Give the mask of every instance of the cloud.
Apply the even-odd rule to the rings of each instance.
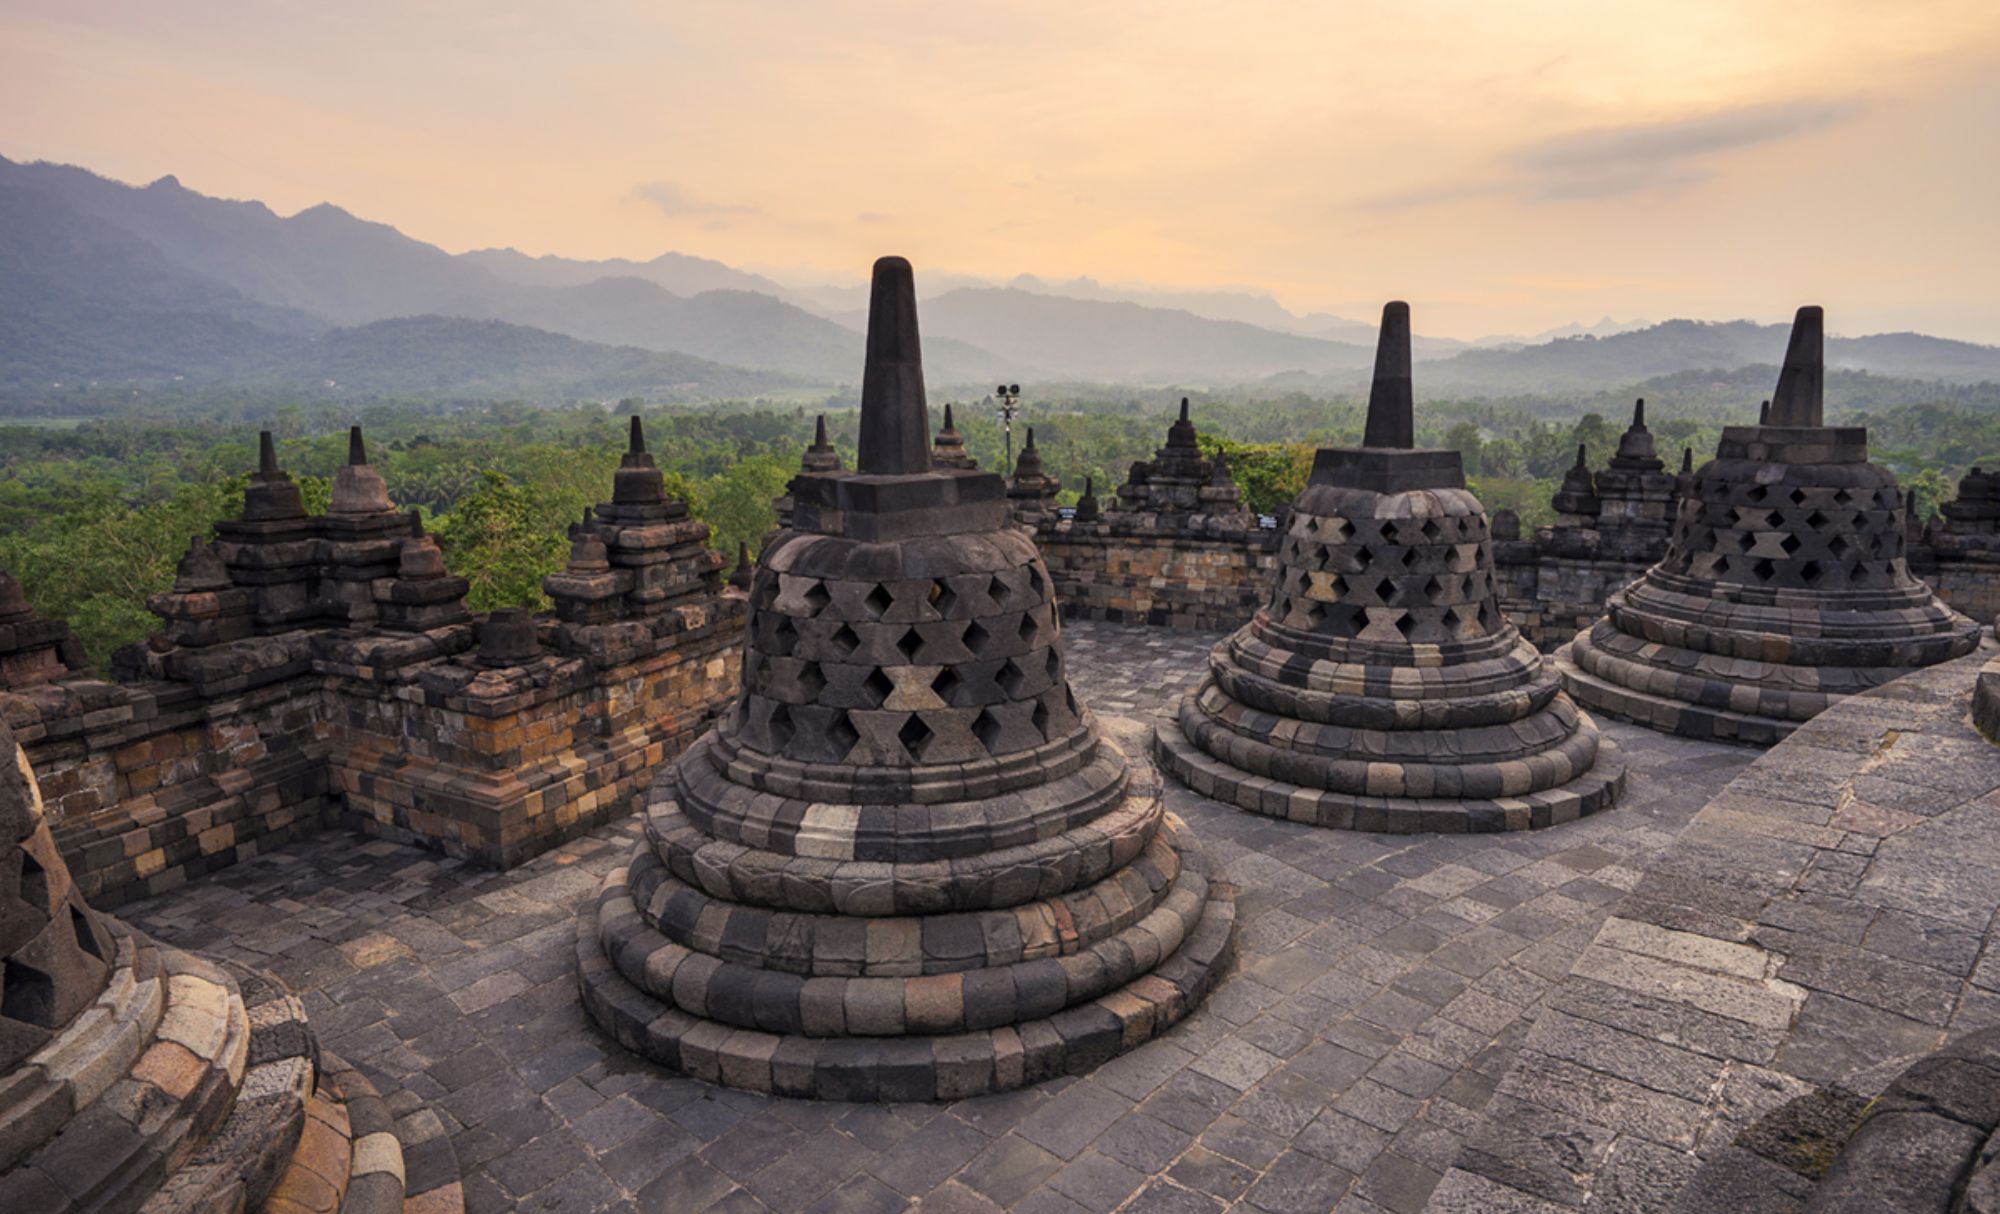
[[[721,217],[758,215],[762,213],[760,207],[712,202],[698,198],[677,183],[665,181],[641,182],[633,188],[633,197],[651,204],[670,217],[703,217],[713,221]]]
[[[855,218],[858,223],[870,225],[888,224],[894,221],[894,217],[880,212],[870,211],[861,211],[856,214]]]
[[[1586,130],[1558,136],[1513,152],[1508,161],[1536,182],[1535,198],[1553,201],[1611,196],[1698,183],[1712,174],[1694,162],[1725,152],[1778,142],[1819,131],[1853,119],[1864,109],[1857,99],[1807,100],[1743,108],[1687,119]]]
[[[1711,179],[1716,172],[1703,162],[1725,153],[1808,135],[1852,120],[1866,108],[1859,99],[1847,98],[1802,101],[1740,108],[1691,118],[1573,131],[1507,152],[1486,172],[1365,196],[1347,203],[1346,210],[1393,211],[1478,200],[1513,199],[1535,202],[1567,202],[1686,189]]]

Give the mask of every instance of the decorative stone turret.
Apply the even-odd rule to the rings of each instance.
[[[727,581],[730,588],[747,593],[752,585],[754,574],[754,560],[750,553],[746,542],[740,541],[736,563]]]
[[[596,505],[572,535],[572,558],[564,571],[544,578],[544,590],[554,602],[558,619],[557,644],[565,652],[583,655],[600,664],[616,663],[634,650],[686,625],[675,609],[712,600],[720,590],[722,557],[707,546],[711,528],[690,516],[686,502],[666,497],[663,476],[646,448],[642,422],[636,414],[630,419],[628,447],[614,476],[613,500]]]
[[[1156,727],[1155,750],[1165,768],[1197,792],[1257,813],[1323,826],[1374,831],[1493,831],[1547,826],[1606,808],[1623,789],[1624,769],[1590,720],[1558,688],[1554,672],[1500,610],[1494,592],[1489,519],[1466,487],[1457,451],[1415,449],[1408,306],[1398,302],[1385,306],[1364,447],[1321,449],[1290,517],[1268,606],[1212,652],[1208,677],[1182,700],[1177,719]]]
[[[1166,444],[1157,450],[1154,461],[1134,463],[1127,483],[1119,487],[1112,513],[1133,526],[1184,531],[1241,532],[1255,528],[1255,520],[1243,506],[1242,497],[1223,458],[1212,461],[1202,455],[1195,428],[1190,419],[1189,400],[1183,397],[1177,420],[1170,426]]]
[[[1672,530],[1677,505],[1676,478],[1667,472],[1645,423],[1645,401],[1636,400],[1632,419],[1607,467],[1596,475],[1595,488],[1600,503],[1595,528],[1599,536],[1601,557],[1621,561],[1654,561],[1663,555]]]
[[[1087,475],[1085,488],[1078,501],[1073,517],[1074,521],[1079,524],[1092,524],[1100,521],[1102,517],[1100,503],[1094,492],[1094,478]]]
[[[469,585],[466,579],[448,574],[438,542],[423,532],[421,522],[412,513],[411,522],[414,534],[400,545],[396,578],[377,587],[381,627],[392,631],[418,633],[464,624],[471,618],[464,601]]]
[[[874,266],[857,472],[802,473],[794,482],[795,522],[764,551],[753,582],[742,700],[654,786],[648,798],[646,838],[579,916],[578,953],[586,1008],[625,1047],[703,1080],[786,1095],[849,1100],[950,1100],[1084,1070],[1167,1029],[1201,998],[1221,964],[1234,914],[1229,895],[1211,882],[1185,827],[1163,810],[1156,782],[1101,735],[1068,689],[1050,582],[1028,533],[1012,525],[1000,476],[930,466],[913,280],[907,261],[886,257]]]
[[[838,453],[828,440],[825,415],[816,416],[814,441],[805,451],[801,463],[801,473],[822,473],[838,471],[843,467]],[[773,529],[760,543],[760,550],[767,546],[773,535],[791,525],[792,494],[789,484],[785,493],[772,500],[777,522]]]
[[[1976,466],[1958,483],[1956,500],[1943,502],[1927,527],[1920,523],[1913,489],[1905,504],[1911,570],[1931,585],[1941,600],[1979,622],[1990,623],[2000,611],[2000,474]]]
[[[1053,520],[1057,517],[1056,499],[1060,490],[1060,479],[1047,472],[1036,444],[1034,427],[1028,427],[1026,441],[1015,462],[1014,474],[1006,483],[1006,493],[1017,521],[1031,528]]]
[[[148,609],[163,619],[166,627],[152,640],[156,649],[177,646],[200,648],[245,638],[254,632],[254,605],[251,593],[235,586],[216,547],[198,536],[191,537],[189,549],[177,565],[175,582],[169,591],[149,596]]]
[[[394,577],[400,564],[403,541],[415,534],[414,518],[399,511],[390,498],[382,475],[368,463],[361,427],[351,427],[348,461],[335,475],[328,514],[319,521],[324,544],[319,596],[324,617],[334,623],[355,626],[373,623],[379,615],[373,588],[377,580]]]
[[[1587,528],[1594,526],[1601,503],[1596,494],[1592,475],[1587,465],[1586,446],[1579,444],[1575,463],[1568,469],[1552,503],[1557,512],[1560,526]]]
[[[66,678],[85,671],[87,664],[81,647],[65,622],[42,619],[29,605],[19,581],[4,569],[0,569],[0,691],[21,690]]]
[[[944,470],[976,470],[978,465],[966,452],[963,437],[955,426],[952,402],[944,405],[943,422],[933,441],[931,460],[933,468]]]
[[[402,1210],[407,1197],[443,1214],[464,1209],[455,1174],[420,1195],[407,1183],[402,1145],[374,1089],[348,1080],[345,1065],[317,1045],[300,1003],[272,978],[162,946],[87,905],[55,843],[34,773],[4,718],[0,718],[0,1211],[49,1214],[89,1211]]]
[[[254,621],[259,633],[270,634],[318,623],[322,614],[318,593],[324,556],[320,520],[306,513],[298,486],[279,465],[272,433],[265,431],[259,434],[259,463],[246,488],[243,516],[216,524],[217,550],[230,570],[231,581],[254,596]]]
[[[1661,562],[1608,602],[1608,613],[1572,643],[1560,661],[1565,687],[1588,706],[1671,733],[1764,745],[1777,741],[1840,697],[1875,687],[1913,669],[1965,654],[1978,643],[1978,626],[1946,606],[1909,571],[1903,494],[1891,472],[1868,461],[1865,429],[1826,426],[1823,417],[1823,320],[1820,308],[1799,310],[1766,424],[1725,428],[1716,458],[1695,473],[1693,491],[1681,500],[1671,545]]]

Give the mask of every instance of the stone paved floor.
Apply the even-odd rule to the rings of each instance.
[[[822,1211],[1110,1211],[1418,1211],[1459,1152],[1550,990],[1647,865],[1755,754],[1609,726],[1634,774],[1625,806],[1548,832],[1500,836],[1373,836],[1305,828],[1233,811],[1174,787],[1171,802],[1242,891],[1237,965],[1201,1010],[1172,1032],[1086,1077],[946,1106],[846,1106],[768,1099],[706,1087],[625,1057],[585,1022],[573,979],[572,911],[633,844],[636,823],[610,826],[508,874],[487,873],[409,849],[336,833],[297,844],[120,912],[159,937],[270,968],[301,991],[324,1042],[377,1081],[430,1100],[452,1129],[471,1210]],[[1143,754],[1146,723],[1196,677],[1213,636],[1077,623],[1065,629],[1074,686],[1131,754]]]

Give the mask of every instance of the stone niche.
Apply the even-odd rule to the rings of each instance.
[[[112,682],[76,669],[11,688],[0,704],[39,774],[57,838],[84,893],[104,903],[156,892],[304,834],[335,825],[507,867],[629,809],[653,767],[679,753],[735,694],[743,597],[720,587],[720,558],[706,547],[707,529],[664,495],[636,423],[612,499],[576,528],[569,567],[548,579],[553,616],[500,611],[482,619],[464,609],[465,582],[446,573],[436,544],[410,515],[396,510],[356,431],[327,515],[307,515],[268,438],[239,519],[218,525],[215,541],[194,540],[171,589],[151,599],[163,631],[115,656]]]
[[[1036,537],[1054,580],[1065,617],[1201,630],[1239,626],[1255,613],[1276,570],[1280,531],[1260,527],[1258,517],[1247,510],[1225,459],[1203,457],[1186,399],[1154,461],[1135,461],[1109,507],[1100,507],[1091,482],[1071,518],[1048,514],[1035,518]]]

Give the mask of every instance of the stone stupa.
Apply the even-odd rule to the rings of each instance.
[[[1913,670],[1968,653],[1979,643],[1978,625],[1948,607],[1908,570],[1904,497],[1892,472],[1869,461],[1865,428],[1826,426],[1823,411],[1823,313],[1817,306],[1797,313],[1775,395],[1761,412],[1759,425],[1726,427],[1715,458],[1698,470],[1681,501],[1666,556],[1637,581],[1609,598],[1606,614],[1558,656],[1565,688],[1586,706],[1663,731],[1700,738],[1769,746],[1840,698],[1872,688]]]
[[[931,467],[913,280],[907,261],[886,257],[874,266],[857,469],[802,473],[793,482],[793,522],[762,551],[751,590],[742,697],[721,723],[654,781],[645,812],[645,838],[579,914],[578,956],[585,1006],[624,1047],[686,1074],[738,1088],[821,1099],[907,1101],[973,1096],[1085,1070],[1167,1029],[1198,1002],[1218,974],[1235,920],[1232,893],[1209,878],[1186,827],[1164,810],[1156,778],[1104,739],[1068,688],[1052,584],[1028,532],[1012,525],[999,475]]]
[[[1489,517],[1466,485],[1457,451],[1414,448],[1409,312],[1399,301],[1385,307],[1362,447],[1319,449],[1307,486],[1296,500],[1280,550],[1280,572],[1266,608],[1211,652],[1209,674],[1155,733],[1155,750],[1165,769],[1202,794],[1253,812],[1315,825],[1371,831],[1496,831],[1548,826],[1604,809],[1623,791],[1624,769],[1588,717],[1560,692],[1553,669],[1500,611],[1495,595]]]

